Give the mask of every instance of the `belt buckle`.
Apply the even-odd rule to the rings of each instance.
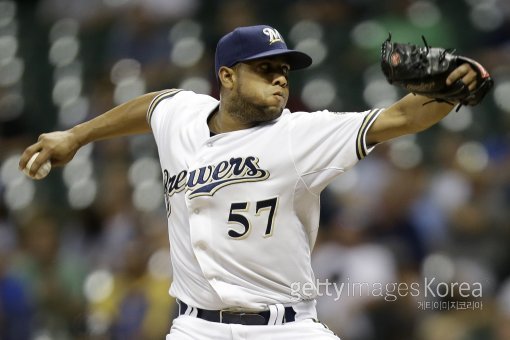
[[[249,325],[266,325],[267,323],[266,319],[261,315],[257,313],[233,312],[225,310],[220,310],[220,323],[234,324]]]

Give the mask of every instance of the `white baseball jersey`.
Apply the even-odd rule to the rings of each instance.
[[[211,136],[207,122],[208,116],[218,108],[219,102],[210,96],[197,94],[189,91],[170,90],[160,94],[152,101],[147,114],[157,144],[163,175],[172,263],[174,276],[169,293],[192,306],[212,310],[235,308],[260,310],[277,303],[287,304],[314,297],[308,294],[297,296],[290,288],[305,284],[315,290],[315,281],[311,266],[311,251],[314,245],[319,225],[319,194],[332,179],[350,168],[371,150],[365,143],[366,132],[381,111],[373,110],[360,113],[306,112],[291,112],[286,108],[279,118],[252,128]]]

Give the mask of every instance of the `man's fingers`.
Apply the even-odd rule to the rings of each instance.
[[[26,148],[22,155],[21,155],[19,163],[19,169],[22,170],[24,169],[31,158],[36,152],[40,152],[43,148],[43,143],[44,143],[43,139],[45,138],[46,134],[42,134],[38,137],[38,141],[30,146]]]
[[[477,76],[476,72],[472,71],[471,71],[462,78],[463,83],[467,86],[468,86],[469,90],[472,91],[476,89],[477,82]]]
[[[465,63],[453,70],[452,72],[451,72],[446,81],[446,84],[449,86],[456,82],[457,80],[461,79],[469,73],[474,72],[471,68],[469,64]]]
[[[31,157],[37,152],[41,150],[41,144],[42,143],[38,142],[26,148],[22,155],[21,156],[19,162],[19,170],[23,170],[26,166]]]
[[[32,176],[35,176],[40,167],[48,160],[50,159],[50,153],[45,150],[41,150],[38,155],[33,162],[29,170],[29,174]]]
[[[35,176],[40,167],[51,157],[50,152],[42,147],[42,143],[40,141],[26,148],[20,158],[19,165],[19,169],[23,171],[27,166],[33,156],[38,153],[37,157],[33,161],[30,166],[29,173],[31,176]]]

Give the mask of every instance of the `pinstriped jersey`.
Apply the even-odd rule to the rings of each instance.
[[[208,117],[218,109],[219,101],[209,96],[176,89],[163,92],[154,98],[146,115],[157,144],[162,171],[164,193],[167,212],[172,265],[174,276],[170,291],[172,295],[192,306],[207,309],[267,309],[268,304],[291,303],[311,298],[308,294],[296,294],[291,291],[294,284],[307,285],[315,290],[315,280],[311,265],[311,253],[316,239],[319,223],[319,194],[336,177],[348,170],[373,149],[365,143],[366,133],[381,111],[338,113],[326,111],[310,112],[291,112],[286,108],[279,118],[250,128],[211,136],[207,122]]]

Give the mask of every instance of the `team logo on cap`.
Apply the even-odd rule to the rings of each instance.
[[[267,27],[263,29],[263,33],[269,37],[269,43],[270,45],[277,42],[284,42],[282,37],[278,31],[276,29]]]

